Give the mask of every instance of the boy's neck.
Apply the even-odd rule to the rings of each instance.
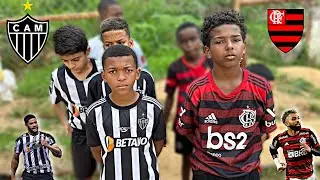
[[[115,93],[111,92],[109,96],[110,100],[115,104],[119,106],[128,106],[136,102],[138,99],[140,95],[139,93],[135,91],[132,91],[127,94],[125,95],[119,95]]]
[[[85,66],[82,70],[82,71],[77,73],[73,72],[72,73],[78,80],[82,80],[86,79],[88,75],[89,75],[93,68],[93,65],[90,59],[87,59],[87,62]]]
[[[238,79],[240,75],[242,78],[242,70],[239,66],[231,68],[225,68],[214,66],[213,71],[213,75],[214,79],[219,80],[231,80]]]
[[[196,56],[190,56],[184,55],[186,60],[187,61],[192,64],[197,64],[200,59],[202,55],[203,54],[199,51]]]

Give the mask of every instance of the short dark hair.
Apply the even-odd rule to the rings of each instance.
[[[201,30],[201,38],[204,45],[208,47],[210,46],[211,37],[210,36],[210,31],[215,28],[222,25],[227,24],[231,24],[238,25],[241,31],[241,35],[244,42],[245,41],[247,30],[246,26],[244,24],[244,18],[236,11],[232,9],[227,9],[229,10],[225,10],[218,12],[214,13],[213,15],[209,16],[204,19],[203,26]]]
[[[32,114],[27,114],[24,118],[24,123],[27,124],[28,123],[30,119],[37,118]]]
[[[179,33],[183,30],[187,28],[195,28],[200,35],[200,28],[195,24],[191,22],[186,22],[182,24],[177,28],[176,33],[176,39],[179,40]]]
[[[284,111],[281,117],[282,122],[285,123],[286,118],[291,114],[294,114],[299,113],[294,109],[289,109],[285,111]]]
[[[274,76],[270,69],[266,66],[262,64],[254,64],[247,66],[247,70],[249,70],[249,71],[258,75],[264,78],[268,81],[272,81],[274,80]]]
[[[118,5],[118,2],[114,0],[100,0],[100,1],[98,5],[98,12],[101,13],[99,14],[104,13],[105,10],[108,6],[116,4]]]
[[[86,53],[88,46],[88,42],[85,34],[82,29],[72,25],[67,25],[62,27],[61,27],[55,31],[53,37],[55,52],[60,55],[72,54],[80,52],[82,52]]]
[[[102,65],[104,70],[104,65],[107,59],[107,58],[112,57],[132,56],[134,58],[134,62],[137,68],[138,67],[137,58],[137,57],[135,53],[130,47],[123,45],[119,44],[121,45],[116,45],[110,46],[110,47],[106,49],[102,57]]]
[[[130,37],[130,32],[128,23],[124,20],[120,18],[115,17],[111,17],[111,18],[106,19],[102,22],[100,26],[100,30],[101,34],[108,31],[123,30],[126,32],[129,37]]]

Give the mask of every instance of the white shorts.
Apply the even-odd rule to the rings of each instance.
[[[313,176],[311,176],[307,178],[302,179],[296,178],[291,178],[288,180],[316,180],[316,176],[314,172],[312,175]]]

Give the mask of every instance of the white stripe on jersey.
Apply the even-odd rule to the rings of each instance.
[[[34,152],[32,149],[29,154],[30,154],[32,163],[31,164],[32,166],[30,167],[35,167],[36,166],[35,163],[35,157]],[[30,139],[31,147],[29,148],[33,148],[33,146],[35,141],[35,137],[30,135],[30,137],[29,135]],[[33,172],[35,175],[37,173],[36,169],[34,169]]]
[[[139,147],[137,148],[131,148],[132,162],[132,180],[140,180],[140,170],[139,153]],[[130,124],[131,138],[136,137],[137,137],[137,106],[133,107],[135,108],[130,109]]]
[[[105,144],[106,140],[105,142],[106,135],[103,125],[102,109],[100,105],[99,107],[98,107],[94,109],[95,111],[96,122],[97,130],[98,131],[101,143],[104,150],[107,150],[106,143]],[[107,154],[107,152],[103,153],[105,154],[101,154],[102,156],[103,162],[105,165],[105,161]],[[104,165],[102,171],[101,176],[101,180],[104,176],[105,178],[105,167]]]
[[[121,148],[114,148],[114,155],[115,173],[115,180],[122,180],[122,175],[121,152]],[[111,107],[112,111],[113,134],[114,138],[120,138],[120,121],[119,114],[120,116],[119,110],[114,108],[115,107]]]
[[[66,82],[70,97],[74,103],[76,105],[82,104],[80,102],[79,96],[76,85],[75,81],[69,77],[68,73],[66,71],[65,76],[65,78]],[[80,121],[85,119],[86,117],[87,116],[83,113],[80,113],[80,116],[81,120],[75,117],[73,119],[74,124],[76,125],[77,129],[82,129],[81,123]],[[85,123],[84,121],[83,123]]]
[[[136,79],[133,86],[133,90],[136,91],[137,91],[137,81]]]
[[[162,109],[162,106],[160,102],[153,98],[149,96],[144,96],[143,95],[142,100],[145,100],[149,102],[153,103],[159,107],[159,109]]]
[[[106,84],[103,80],[102,83],[102,91],[103,97],[106,97],[106,88],[105,90],[106,86]]]
[[[25,155],[24,159],[25,157],[25,168],[29,167],[30,165],[30,163],[28,157],[29,154],[26,152]],[[26,144],[26,136],[25,134],[22,138],[23,144],[23,149],[25,149],[27,145]],[[30,173],[30,170],[27,170],[28,173]]]
[[[39,164],[40,168],[40,173],[44,173],[44,170],[42,161],[40,151],[41,148],[43,148],[43,146],[39,146],[41,147],[37,148],[38,153],[37,154]],[[42,137],[43,134],[42,133],[40,138],[40,134],[39,132],[38,141],[40,143],[41,143]]]
[[[146,89],[146,81],[147,80],[143,79],[143,83],[142,94],[147,94],[145,93]]]
[[[154,119],[154,105],[150,103],[147,103],[147,117],[149,120],[148,124],[146,128],[146,137],[150,138],[151,140],[153,127]],[[149,149],[151,143],[149,143],[145,145],[144,152],[146,159],[147,165],[148,163],[149,180],[155,180],[155,172],[153,170],[152,165],[152,161]]]

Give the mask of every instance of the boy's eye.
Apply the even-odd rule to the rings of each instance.
[[[240,39],[234,39],[234,42],[240,42],[242,40]]]
[[[222,41],[216,41],[215,44],[222,44],[224,42]]]
[[[114,70],[109,71],[110,74],[113,74],[117,71]]]
[[[134,70],[130,69],[125,70],[128,72],[132,72]]]

